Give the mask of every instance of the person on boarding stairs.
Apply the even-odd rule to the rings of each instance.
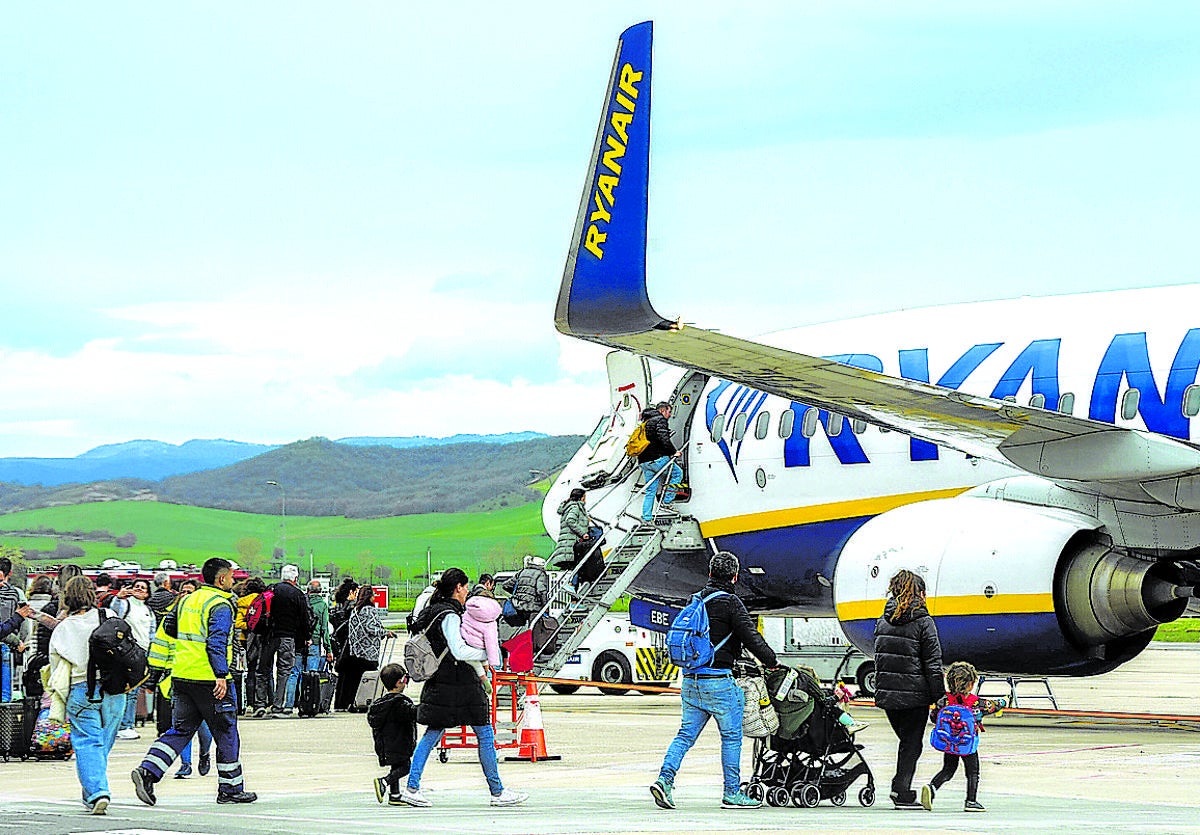
[[[549,559],[550,563],[559,569],[574,568],[577,562],[574,553],[575,544],[589,535],[589,531],[592,524],[585,505],[586,490],[579,488],[573,488],[567,499],[560,503],[557,511],[560,517],[560,530],[555,548]]]
[[[344,710],[349,708],[353,702],[364,673],[378,669],[381,649],[381,639],[389,634],[388,630],[383,626],[379,612],[374,603],[374,593],[371,585],[364,585],[358,588],[355,606],[348,623],[348,642],[342,654],[335,694],[335,707]]]
[[[674,501],[676,494],[674,486],[680,483],[683,476],[682,469],[675,460],[681,456],[681,451],[674,446],[668,421],[672,410],[668,403],[660,402],[652,409],[644,409],[641,415],[645,427],[648,445],[637,457],[642,472],[645,493],[641,518],[646,522],[652,521],[655,497],[660,485],[665,481],[666,487],[662,502],[662,506],[668,506]]]
[[[503,588],[511,594],[511,599],[515,609],[527,617],[534,615],[544,608],[549,599],[549,575],[545,568],[545,559],[534,555],[525,555],[523,563],[523,568],[505,582]]]
[[[380,682],[387,692],[368,707],[367,720],[372,732],[374,747],[380,766],[389,768],[388,775],[373,780],[377,801],[382,804],[386,797],[388,804],[394,806],[405,805],[401,799],[400,780],[409,773],[412,755],[416,745],[416,707],[403,691],[408,682],[407,672],[401,664],[389,663],[380,670]]]
[[[438,668],[422,687],[416,721],[428,727],[415,749],[406,786],[399,796],[400,802],[414,807],[427,807],[433,804],[420,790],[421,778],[428,757],[440,742],[446,728],[471,725],[478,740],[478,756],[488,783],[491,806],[512,806],[524,802],[529,797],[526,793],[504,788],[499,773],[489,701],[468,661],[483,661],[486,651],[468,646],[461,636],[462,615],[469,588],[468,576],[459,568],[450,568],[443,572],[429,604],[414,622],[414,632],[427,634],[433,653],[443,658]]]
[[[979,733],[985,730],[982,724],[983,717],[997,713],[1008,706],[1006,699],[991,700],[978,697],[973,692],[979,679],[975,666],[959,660],[949,665],[945,672],[946,694],[933,707],[930,712],[931,721],[936,725],[939,710],[951,704],[960,705],[970,708],[975,718],[974,736],[978,737]],[[945,751],[943,757],[943,767],[921,791],[921,805],[925,810],[931,811],[936,792],[955,775],[960,758],[963,762],[967,784],[964,812],[986,812],[985,808],[977,799],[980,771],[978,750],[969,754],[960,755]]]
[[[231,562],[214,556],[202,565],[203,585],[180,602],[173,618],[168,614],[164,621],[164,630],[175,638],[175,657],[173,665],[173,718],[171,728],[153,743],[139,766],[133,769],[131,776],[137,796],[143,803],[153,806],[157,801],[153,788],[198,729],[201,722],[207,722],[216,744],[216,765],[218,776],[217,803],[251,803],[258,799],[256,793],[245,791],[237,724],[236,699],[230,685],[230,667],[232,663],[234,615],[231,591],[234,582]]]
[[[922,809],[911,784],[924,744],[928,711],[943,692],[942,654],[936,626],[926,607],[924,580],[912,571],[901,569],[890,579],[884,611],[875,626],[874,655],[876,666],[876,706],[883,710],[898,739],[897,766],[891,785],[890,799],[896,809]]]
[[[715,719],[720,732],[723,779],[722,809],[757,808],[761,803],[747,796],[740,788],[740,765],[743,730],[744,694],[732,676],[733,662],[742,654],[743,646],[768,668],[775,668],[778,663],[774,652],[762,637],[740,598],[734,592],[740,566],[736,555],[722,551],[713,555],[709,564],[710,582],[699,593],[702,598],[717,595],[704,604],[709,619],[711,644],[717,648],[708,669],[683,675],[681,700],[682,716],[680,730],[668,748],[657,779],[649,788],[655,803],[663,809],[674,809],[673,790],[674,780],[684,758],[711,717]]]
[[[62,595],[62,605],[68,615],[52,632],[49,644],[51,698],[65,704],[65,715],[70,724],[76,771],[82,790],[83,805],[90,814],[104,815],[111,798],[107,777],[108,758],[116,738],[125,706],[125,694],[107,694],[98,684],[93,698],[89,698],[87,679],[91,633],[101,624],[95,588],[89,577],[77,576],[68,581]]]

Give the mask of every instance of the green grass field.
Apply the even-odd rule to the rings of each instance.
[[[521,557],[527,552],[547,556],[555,546],[542,527],[540,503],[477,513],[430,514],[357,521],[340,517],[286,517],[286,555],[307,574],[310,548],[317,572],[333,562],[340,572],[365,578],[371,566],[387,566],[392,572],[388,582],[395,586],[425,573],[427,547],[431,549],[434,571],[456,565],[471,574],[519,566]],[[93,567],[110,557],[139,563],[147,569],[166,559],[197,564],[212,556],[225,556],[251,568],[265,569],[275,546],[282,546],[281,517],[145,502],[93,503],[13,513],[0,517],[0,531],[51,529],[57,532],[106,530],[117,537],[132,531],[138,539],[132,548],[119,548],[112,542],[78,541],[62,536],[12,536],[0,533],[0,545],[51,552],[60,540],[83,547],[87,556],[74,561]],[[262,545],[256,558],[247,559],[239,553],[238,542],[257,539]]]
[[[1176,621],[1161,626],[1156,630],[1155,640],[1170,642],[1200,642],[1200,618],[1182,618]]]

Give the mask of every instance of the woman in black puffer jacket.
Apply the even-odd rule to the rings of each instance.
[[[433,804],[420,792],[421,776],[428,757],[440,742],[446,729],[466,725],[472,726],[478,741],[479,759],[488,783],[493,807],[516,805],[527,799],[527,794],[504,788],[499,776],[489,698],[483,689],[479,677],[468,661],[486,661],[486,651],[467,645],[460,633],[465,602],[470,588],[467,575],[457,567],[444,571],[427,606],[417,616],[409,629],[413,634],[424,633],[428,637],[433,653],[442,658],[439,667],[423,685],[416,720],[427,727],[414,752],[406,786],[399,796],[400,803],[424,808]]]
[[[936,626],[926,607],[924,581],[918,574],[902,569],[891,580],[885,610],[875,627],[876,706],[883,709],[899,740],[896,773],[892,781],[890,797],[896,808],[921,808],[911,784],[924,743],[924,731],[930,708],[944,693],[940,646]]]

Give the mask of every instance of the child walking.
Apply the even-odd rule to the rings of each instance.
[[[979,677],[976,670],[969,662],[957,661],[948,666],[945,671],[946,695],[938,701],[931,711],[931,720],[936,725],[930,737],[934,747],[944,751],[943,767],[921,791],[920,803],[927,811],[931,811],[936,792],[955,775],[959,760],[963,761],[967,783],[964,812],[985,812],[985,808],[977,799],[980,771],[978,751],[978,736],[983,729],[982,718],[1007,708],[1007,699],[992,700],[979,698],[973,692]],[[967,708],[969,717],[963,715],[961,708]]]
[[[502,605],[492,597],[484,595],[475,595],[467,599],[460,629],[460,635],[468,646],[486,650],[488,663],[493,669],[497,669],[502,665],[502,661],[498,635],[498,620],[502,611]],[[481,661],[467,661],[480,679],[482,687],[486,693],[491,694],[491,682]]]
[[[367,720],[372,732],[375,750],[380,766],[391,768],[388,774],[373,781],[378,802],[383,803],[386,797],[389,805],[404,805],[400,799],[401,789],[400,780],[409,774],[412,756],[416,743],[416,709],[414,703],[402,692],[408,681],[407,671],[401,664],[389,663],[379,673],[380,682],[387,692],[368,707]]]

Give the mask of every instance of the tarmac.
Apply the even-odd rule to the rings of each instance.
[[[434,805],[427,809],[377,805],[371,780],[382,773],[373,756],[369,731],[361,714],[340,714],[309,719],[242,720],[241,728],[247,788],[260,794],[258,802],[245,806],[216,806],[216,775],[160,782],[156,808],[138,802],[128,776],[152,740],[146,727],[140,740],[118,741],[110,759],[109,780],[115,796],[105,818],[84,814],[72,762],[13,762],[0,765],[0,833],[242,833],[257,832],[359,833],[385,830],[490,833],[780,832],[897,833],[1118,833],[1200,835],[1200,724],[1005,716],[989,720],[981,746],[981,800],[989,810],[983,814],[962,812],[964,785],[961,773],[939,793],[932,812],[892,810],[886,798],[897,746],[883,714],[871,707],[853,706],[853,715],[871,725],[858,736],[876,778],[878,801],[869,809],[857,805],[857,783],[845,807],[720,810],[719,738],[714,727],[706,729],[676,778],[676,811],[658,810],[646,791],[678,726],[678,698],[670,695],[605,696],[587,688],[567,697],[544,692],[541,703],[549,749],[561,762],[500,762],[504,785],[531,793],[525,805],[497,810],[488,804],[488,792],[473,751],[450,750],[446,764],[431,756],[422,785]],[[1091,679],[1055,679],[1052,684],[1061,709],[1169,714],[1200,714],[1200,647],[1155,646],[1115,672]],[[927,750],[919,764],[917,786],[938,770],[941,758]],[[750,742],[743,748],[743,776],[751,770]]]

